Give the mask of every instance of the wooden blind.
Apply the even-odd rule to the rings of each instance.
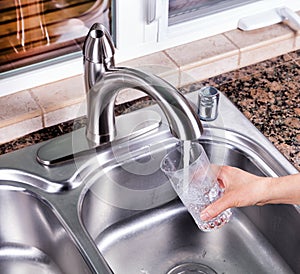
[[[88,0],[0,0],[0,47],[1,53],[0,68],[0,72],[16,68],[21,66],[69,52],[80,49],[83,38],[86,35],[89,28],[94,22],[101,22],[109,26],[110,14],[109,15],[110,6],[110,1]]]

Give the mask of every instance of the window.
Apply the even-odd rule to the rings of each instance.
[[[93,20],[99,20],[109,27],[109,8],[108,3],[104,1],[86,0],[2,0],[0,9],[1,17],[0,21],[1,31],[1,49],[0,72],[2,72],[10,70],[74,52],[79,50],[90,25],[93,23]]]
[[[111,2],[108,0],[1,0],[0,12],[1,16],[0,23],[0,46],[1,52],[0,65],[1,81],[2,83],[9,80],[16,75],[29,75],[30,71],[38,70],[59,62],[67,62],[76,57],[81,55],[82,44],[87,33],[90,27],[95,21],[103,23],[109,30],[111,27],[110,21],[111,15]],[[18,79],[15,84],[8,83],[0,89],[3,92],[15,87],[20,90],[27,88],[30,83],[25,79]],[[56,80],[51,78],[53,73],[47,72],[45,76],[40,78],[37,71],[37,81],[33,80],[31,84],[36,85],[42,84],[45,79]],[[64,72],[60,72],[62,77],[67,76]]]
[[[169,26],[193,20],[199,18],[204,17],[210,14],[213,14],[232,9],[233,8],[241,6],[245,6],[247,4],[256,2],[259,0],[226,0],[228,1],[220,0],[190,0],[186,1],[176,0],[169,0],[168,15],[168,24]]]
[[[0,24],[1,28],[0,39],[1,55],[0,96],[17,91],[51,82],[82,73],[82,43],[87,32],[91,25],[96,22],[103,22],[112,33],[117,48],[115,61],[120,62],[178,45],[211,36],[237,28],[239,19],[280,7],[285,6],[294,11],[300,9],[300,0],[2,0],[0,9],[1,15]]]
[[[120,60],[124,57],[130,58],[160,50],[170,47],[211,36],[237,28],[239,20],[244,17],[265,12],[266,11],[285,6],[294,11],[300,9],[300,0],[184,0],[129,0],[125,1],[121,0],[116,0],[116,15],[117,45],[120,50]]]

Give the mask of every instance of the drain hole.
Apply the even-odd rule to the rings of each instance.
[[[176,266],[170,270],[167,274],[218,274],[213,269],[205,265],[197,263],[185,263]]]

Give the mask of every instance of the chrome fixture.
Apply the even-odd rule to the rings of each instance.
[[[84,73],[87,103],[87,122],[86,129],[80,129],[68,134],[59,137],[41,146],[37,152],[37,161],[46,166],[61,164],[68,161],[91,153],[94,149],[113,141],[120,141],[128,140],[141,135],[158,128],[161,124],[161,116],[156,112],[147,110],[139,113],[132,112],[128,114],[115,117],[114,112],[115,100],[119,91],[126,88],[130,88],[137,89],[146,93],[156,101],[165,115],[169,125],[171,133],[176,137],[182,140],[192,140],[199,139],[203,132],[203,128],[195,110],[185,97],[174,87],[157,76],[151,75],[135,69],[120,67],[116,67],[114,59],[115,48],[110,35],[103,25],[96,23],[91,28],[86,38],[83,49],[84,59]]]
[[[206,87],[201,88],[198,93],[198,113],[201,120],[208,121],[212,121],[216,119],[218,115],[219,93],[219,92],[215,87],[209,86],[204,86]]]
[[[177,140],[171,136],[169,129],[161,126],[152,134],[145,134],[120,145],[103,147],[73,161],[66,161],[58,165],[43,166],[35,160],[35,155],[41,147],[45,153],[48,148],[51,155],[56,155],[54,149],[62,152],[72,138],[65,142],[58,137],[49,142],[37,144],[0,156],[0,273],[56,273],[89,274],[166,273],[170,274],[183,273],[242,273],[246,270],[251,273],[300,273],[299,257],[300,253],[299,244],[300,206],[286,205],[269,205],[262,207],[246,207],[235,210],[233,221],[220,230],[212,233],[202,233],[193,222],[182,203],[178,200],[172,188],[160,170],[155,171],[155,165],[165,152],[175,146]],[[298,172],[291,164],[221,92],[220,94],[218,119],[209,123],[203,122],[205,129],[200,141],[214,165],[231,165],[260,176],[284,176]],[[198,91],[185,95],[192,101],[197,102]],[[161,113],[160,108],[156,105],[146,109]],[[137,110],[138,116],[144,117],[144,110]],[[127,121],[132,119],[126,118],[122,125],[128,127]],[[78,139],[85,136],[85,131]]]
[[[95,23],[91,28],[86,38],[83,49],[84,59],[84,69],[85,83],[87,95],[87,126],[86,133],[88,139],[97,145],[109,142],[114,140],[116,132],[114,110],[116,96],[120,90],[128,88],[136,89],[144,92],[156,101],[164,113],[168,121],[171,133],[176,137],[182,140],[194,140],[199,138],[202,134],[203,130],[201,122],[196,113],[185,97],[174,87],[160,78],[134,69],[115,66],[114,55],[115,49],[110,35],[103,25]]]

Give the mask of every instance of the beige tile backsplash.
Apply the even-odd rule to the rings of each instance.
[[[37,105],[35,101],[30,94],[29,91],[25,90],[12,95],[8,95],[4,97],[0,98],[0,121],[1,127],[9,126],[9,125],[21,122],[21,121],[41,116],[42,113],[40,108]]]
[[[238,65],[238,54],[230,56],[221,58],[210,63],[205,63],[199,66],[196,66],[192,68],[185,70],[181,72],[181,86],[182,86],[193,83],[198,81],[207,79],[207,78],[237,69]]]
[[[211,63],[224,57],[235,55],[238,55],[238,48],[233,44],[222,34],[200,40],[194,42],[168,49],[164,52],[178,65],[181,70],[187,70],[196,66],[200,66],[204,64]]]
[[[43,119],[44,127],[48,127],[59,123],[65,121],[76,118],[84,114],[80,107],[84,104],[85,96],[83,76],[79,75],[74,77],[53,83],[49,85],[41,86],[34,89],[30,90],[33,98],[40,108],[43,114]]]
[[[149,73],[158,75],[176,87],[179,87],[180,76],[179,67],[163,52],[159,52],[152,54],[138,58],[123,63],[117,64],[120,66],[125,66],[135,68],[143,71]],[[120,104],[124,102],[137,99],[146,96],[143,92],[131,89],[123,89],[118,95],[116,100],[116,104]]]
[[[122,63],[117,65],[137,68],[158,75],[177,87],[202,80],[283,54],[300,48],[300,34],[292,30],[284,24],[278,24],[258,30],[244,32],[237,29],[229,32],[200,40]],[[34,131],[81,116],[86,114],[84,85],[82,74],[74,77],[10,95],[0,98],[0,143],[4,143]],[[120,92],[115,103],[119,104],[145,96],[142,92],[127,89]]]
[[[241,31],[237,29],[223,34],[234,43],[239,49],[240,54],[239,67],[242,67],[268,59],[291,51],[294,49],[295,35],[293,31],[287,26],[283,24],[276,24],[276,25],[257,30],[246,32]]]

